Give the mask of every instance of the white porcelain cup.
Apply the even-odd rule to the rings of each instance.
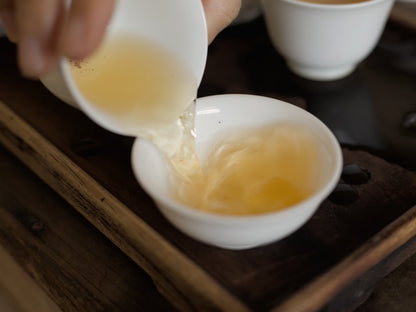
[[[173,198],[168,185],[169,164],[158,148],[151,141],[137,137],[132,152],[132,162],[133,170],[141,186],[153,199],[167,219],[179,229],[198,240],[217,246],[233,249],[239,249],[259,246],[285,237],[303,225],[313,215],[320,203],[329,195],[340,177],[342,159],[340,147],[334,136],[324,124],[307,112],[292,105],[274,99],[256,96],[242,95],[220,95],[197,100],[196,128],[197,136],[196,141],[198,154],[201,158],[209,146],[209,142],[213,136],[223,131],[237,127],[247,128],[269,124],[273,122],[293,120],[308,127],[321,143],[326,156],[325,164],[317,191],[307,199],[283,211],[253,216],[233,217],[206,213],[180,203]],[[198,0],[119,0],[113,19],[108,29],[108,33],[124,30],[149,38],[159,43],[174,53],[190,68],[198,82],[202,79],[207,53],[207,39],[206,26],[202,2]],[[68,61],[63,59],[56,71],[41,80],[51,91],[66,102],[76,106],[86,113],[93,120],[108,130],[125,135],[109,117],[99,115],[78,90],[71,76]]]
[[[295,73],[305,78],[324,81],[338,79],[348,75],[355,69],[357,65],[367,57],[375,47],[381,35],[393,4],[395,0],[369,0],[357,3],[343,4],[321,4],[305,2],[298,0],[261,0],[263,10],[269,35],[276,49],[285,59],[289,68]]]
[[[106,37],[110,37],[113,33],[125,33],[150,40],[170,52],[192,72],[199,85],[202,79],[206,63],[208,42],[207,37],[207,30],[204,11],[201,1],[189,0],[118,0],[111,20],[107,30]],[[124,135],[135,135],[135,133],[125,133],[125,130],[120,128],[119,123],[111,116],[100,111],[86,100],[78,89],[71,75],[68,60],[63,58],[56,69],[48,75],[41,78],[41,82],[54,94],[63,101],[80,109],[99,125],[113,132]]]
[[[170,168],[167,160],[150,141],[138,138],[133,145],[132,158],[132,166],[136,177],[143,188],[152,198],[164,216],[177,228],[197,240],[216,246],[229,249],[244,249],[263,245],[284,238],[298,229],[310,218],[322,202],[330,193],[338,182],[342,166],[342,155],[340,147],[332,132],[319,120],[308,112],[293,105],[272,98],[250,95],[219,95],[197,99],[195,124],[196,130],[196,151],[202,162],[217,136],[227,135],[227,131],[238,129],[246,130],[281,122],[294,122],[307,127],[320,143],[322,157],[319,161],[324,163],[317,179],[317,190],[309,197],[297,204],[280,211],[256,215],[244,216],[235,216],[223,215],[205,212],[185,205],[174,198],[172,190],[173,185],[169,183]]]

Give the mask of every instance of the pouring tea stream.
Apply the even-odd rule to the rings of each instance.
[[[288,235],[304,223],[334,186],[340,174],[341,152],[334,137],[322,123],[305,111],[293,109],[292,105],[271,99],[245,95],[223,96],[194,100],[203,75],[207,54],[207,28],[201,1],[187,0],[119,0],[103,45],[95,55],[81,62],[74,62],[64,59],[54,73],[42,79],[46,87],[64,101],[77,107],[103,128],[119,134],[137,137],[132,152],[133,170],[141,186],[150,194],[165,217],[179,229],[198,240],[221,247],[235,249],[248,248],[264,244]],[[291,123],[312,132],[311,140],[319,150],[316,165],[321,168],[322,159],[330,160],[331,165],[324,171],[322,179],[312,193],[291,203],[282,211],[259,210],[259,215],[232,216],[198,210],[193,207],[172,192],[172,188],[191,178],[194,182],[203,175],[199,158],[209,157],[206,153],[212,142],[213,134],[229,135],[224,130],[236,130],[251,129],[257,133],[253,126],[268,127],[278,122]],[[202,119],[197,116],[208,116],[213,112],[219,112],[224,122],[223,127],[218,127],[218,122],[207,127],[197,124],[194,130],[193,122]],[[259,183],[266,186],[265,192],[270,195],[270,185],[292,187],[282,180],[265,177],[264,179],[280,183]],[[197,134],[198,151],[194,150],[195,130]],[[158,153],[148,149],[157,146]],[[238,192],[233,195],[235,200],[239,200]],[[242,169],[237,166],[232,169],[238,171]],[[280,220],[286,220],[287,224],[283,225]],[[306,172],[300,172],[299,179]],[[190,193],[199,191],[191,189]]]

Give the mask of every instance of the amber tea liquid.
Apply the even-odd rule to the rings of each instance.
[[[316,165],[319,157],[318,144],[309,131],[298,125],[284,123],[269,126],[264,128],[231,134],[228,138],[219,140],[201,167],[194,149],[195,139],[194,119],[197,82],[190,72],[177,59],[154,43],[126,35],[122,35],[110,39],[91,57],[81,62],[73,62],[71,68],[73,78],[83,96],[94,106],[121,120],[127,129],[136,129],[137,135],[153,141],[169,160],[172,166],[172,186],[175,198],[190,207],[220,214],[237,215],[248,215],[265,213],[284,209],[303,200],[314,192],[318,169]]]
[[[220,139],[210,152],[205,163],[201,167],[188,172],[189,180],[181,179],[182,183],[176,183],[174,192],[177,199],[192,207],[211,212],[230,215],[249,215],[266,213],[281,210],[300,202],[313,194],[319,185],[319,176],[321,159],[319,143],[309,130],[299,125],[287,123],[280,123],[263,128],[235,133],[230,133],[226,139]]]
[[[94,106],[104,112],[122,121],[123,126],[131,132],[131,128],[139,130],[147,128],[153,128],[174,122],[196,97],[197,81],[191,72],[172,54],[151,41],[126,34],[117,34],[105,41],[95,54],[81,62],[72,62],[71,73],[76,84],[83,96]]]

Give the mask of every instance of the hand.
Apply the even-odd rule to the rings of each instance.
[[[18,63],[23,74],[30,77],[38,77],[52,70],[61,56],[77,59],[84,58],[94,50],[104,36],[105,27],[110,19],[115,0],[73,0],[68,15],[65,6],[65,1],[61,0],[0,0],[0,16],[8,38],[18,44]]]
[[[90,55],[99,44],[103,38],[106,26],[110,19],[116,0],[72,0],[69,12],[65,9],[65,0],[0,0],[0,16],[8,38],[18,44],[18,63],[23,74],[28,77],[39,77],[51,71],[56,65],[59,58],[63,56],[74,59],[81,59]],[[237,16],[242,0],[202,0],[206,14],[209,40],[211,42],[219,32],[227,26]]]
[[[239,12],[241,5],[241,0],[202,0],[205,12],[207,22],[208,32],[208,39],[210,43],[213,41],[216,36],[236,18]]]

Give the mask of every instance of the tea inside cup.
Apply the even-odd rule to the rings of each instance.
[[[203,6],[200,1],[186,0],[167,1],[163,0],[121,0],[116,2],[116,6],[103,43],[92,56],[79,62],[62,59],[56,71],[41,79],[45,86],[64,101],[81,109],[94,121],[103,127],[118,134],[136,136],[144,129],[174,121],[196,97],[196,92],[204,71],[207,54],[207,31]]]
[[[269,98],[249,95],[222,95],[197,99],[195,124],[196,134],[196,149],[202,168],[209,160],[210,153],[217,148],[216,143],[237,134],[236,138],[242,140],[238,133],[254,133],[259,129],[290,124],[309,133],[306,137],[314,140],[318,149],[317,157],[313,159],[314,173],[303,172],[305,180],[309,180],[313,187],[313,191],[298,202],[275,210],[266,208],[259,213],[240,213],[234,214],[222,211],[211,211],[189,206],[177,192],[181,182],[172,173],[172,169],[169,161],[154,144],[147,140],[137,139],[133,147],[132,156],[133,170],[141,186],[153,198],[163,215],[179,229],[197,240],[220,247],[232,249],[244,249],[266,244],[285,237],[295,231],[307,221],[335,186],[340,176],[342,157],[338,142],[325,125],[309,113],[290,104]],[[233,194],[230,187],[224,195],[238,200],[248,194],[238,191]],[[295,144],[299,143],[299,137],[285,133],[281,138]],[[279,184],[274,184],[267,195],[274,192],[279,194]],[[193,193],[200,197],[204,197],[204,191],[196,189]],[[245,135],[241,143],[248,146],[249,135]],[[262,167],[273,169],[274,163],[267,163]],[[227,188],[218,184],[220,192]],[[232,203],[232,199],[226,203],[227,209]],[[257,162],[262,162],[260,154]],[[300,154],[306,150],[301,147]],[[259,204],[269,205],[267,201]],[[301,155],[307,159],[309,155]],[[289,161],[294,160],[293,156]],[[286,192],[286,187],[282,194]]]

